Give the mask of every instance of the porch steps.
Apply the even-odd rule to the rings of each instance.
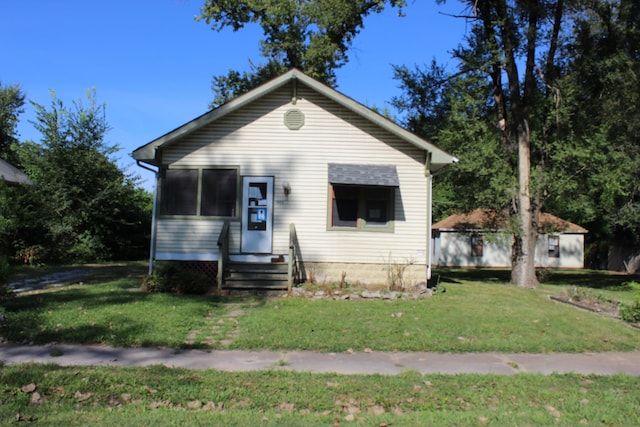
[[[284,262],[245,262],[229,261],[225,273],[223,288],[228,289],[265,289],[274,290],[287,289],[288,285],[288,264]]]

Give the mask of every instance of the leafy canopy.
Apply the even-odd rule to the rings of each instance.
[[[212,88],[215,94],[211,107],[217,106],[267,81],[291,68],[297,68],[309,75],[332,86],[336,84],[335,70],[348,62],[347,52],[354,38],[364,26],[364,18],[373,13],[380,13],[386,5],[401,8],[406,4],[406,0],[252,0],[248,1],[230,0],[206,0],[198,20],[203,20],[218,32],[226,28],[237,31],[251,24],[259,25],[265,34],[260,43],[262,56],[267,60],[265,64],[256,66],[252,64],[251,71],[242,73],[232,70],[225,76],[214,77]]]
[[[42,136],[41,143],[27,142],[20,144],[15,150],[21,165],[35,185],[24,188],[11,188],[1,195],[4,201],[10,200],[12,227],[10,238],[5,242],[21,261],[31,263],[48,261],[71,263],[121,259],[142,258],[147,250],[151,197],[145,190],[136,187],[137,177],[122,172],[113,157],[119,147],[105,143],[105,136],[110,128],[106,120],[105,105],[97,102],[95,91],[87,91],[86,100],[77,100],[69,107],[53,94],[50,107],[31,102],[36,111],[36,118],[32,123]]]

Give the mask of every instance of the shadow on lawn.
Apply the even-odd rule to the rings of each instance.
[[[158,316],[157,306],[166,306],[168,310],[180,301],[186,303],[195,302],[207,312],[218,309],[226,304],[230,297],[225,297],[198,295],[177,295],[146,293],[140,290],[138,279],[124,279],[104,286],[85,286],[61,288],[50,291],[20,295],[13,298],[5,304],[6,317],[0,324],[0,337],[8,342],[42,344],[52,343],[105,344],[124,347],[137,346],[170,346],[176,344],[164,341],[160,338],[143,338],[151,336],[162,337],[162,334],[154,334],[152,328],[161,327],[148,320],[149,316]],[[155,305],[155,314],[149,313],[146,302]],[[53,312],[57,316],[55,322],[50,319]]]
[[[542,283],[549,285],[567,286],[616,291],[629,291],[634,289],[628,283],[634,281],[640,281],[640,276],[606,271],[588,270],[537,270]],[[512,272],[508,269],[435,269],[434,275],[440,275],[440,283],[455,284],[470,281],[498,284],[509,284]]]
[[[439,282],[445,284],[458,284],[463,282],[472,281],[487,283],[501,284],[505,284],[509,283],[511,275],[511,271],[506,269],[486,269],[482,268],[458,269],[439,268],[434,270],[433,274],[434,276],[439,275]]]

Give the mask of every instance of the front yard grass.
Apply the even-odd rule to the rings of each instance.
[[[20,295],[6,304],[4,321],[0,322],[0,336],[11,342],[43,344],[52,342],[65,343],[96,343],[117,346],[159,346],[175,348],[306,350],[334,352],[351,351],[516,352],[542,353],[546,352],[625,351],[640,351],[640,332],[621,321],[584,311],[552,301],[547,296],[565,286],[574,286],[576,279],[566,278],[535,290],[517,289],[501,280],[504,271],[442,271],[441,283],[447,290],[430,298],[415,300],[348,300],[342,301],[283,298],[188,296],[145,293],[140,290],[140,276],[129,277],[104,283],[77,285],[55,290]],[[636,292],[632,289],[620,291],[608,289],[619,294]],[[586,280],[590,275],[579,275],[579,280]]]
[[[504,283],[505,271],[443,271],[441,283],[447,290],[431,298],[414,301],[341,301],[165,295],[140,292],[140,277],[128,274],[115,277],[111,269],[99,279],[60,289],[20,295],[5,306],[5,320],[0,323],[0,336],[12,342],[100,343],[117,346],[147,346],[262,349],[302,349],[326,351],[409,350],[453,352],[474,351],[534,352],[640,350],[639,331],[622,322],[551,301],[546,296],[572,286],[588,287],[588,275],[556,276],[536,290],[517,289]],[[511,376],[491,375],[423,375],[410,370],[398,376],[317,374],[288,372],[286,364],[267,371],[238,372],[200,371],[153,366],[145,368],[77,367],[26,364],[5,366],[0,362],[0,417],[2,424],[77,425],[125,426],[132,425],[318,426],[375,425],[411,426],[420,425],[605,425],[612,426],[637,425],[640,418],[640,378],[626,375],[605,376],[516,374]],[[591,289],[633,297],[634,289],[602,275],[602,286]]]
[[[604,376],[518,374],[513,376],[485,375],[423,375],[410,371],[398,376],[316,374],[287,372],[283,370],[232,373],[215,371],[194,371],[156,366],[146,368],[78,367],[60,367],[53,365],[17,365],[0,368],[0,419],[10,425],[10,420],[32,422],[42,425],[95,425],[110,426],[149,425],[302,426],[357,425],[381,426],[452,425],[636,425],[640,415],[640,378],[622,375]]]

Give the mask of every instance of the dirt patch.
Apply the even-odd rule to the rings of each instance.
[[[587,295],[586,297],[583,295],[573,296],[566,293],[555,296],[549,296],[550,299],[561,303],[570,305],[580,309],[611,317],[616,319],[623,320],[620,314],[619,309],[620,303],[616,301],[604,299]],[[640,323],[626,322],[626,323],[635,328],[640,329]]]
[[[615,301],[581,300],[575,300],[568,296],[564,295],[557,296],[549,296],[549,298],[555,301],[571,305],[578,308],[605,315],[616,318],[620,318],[618,307],[619,303]]]

